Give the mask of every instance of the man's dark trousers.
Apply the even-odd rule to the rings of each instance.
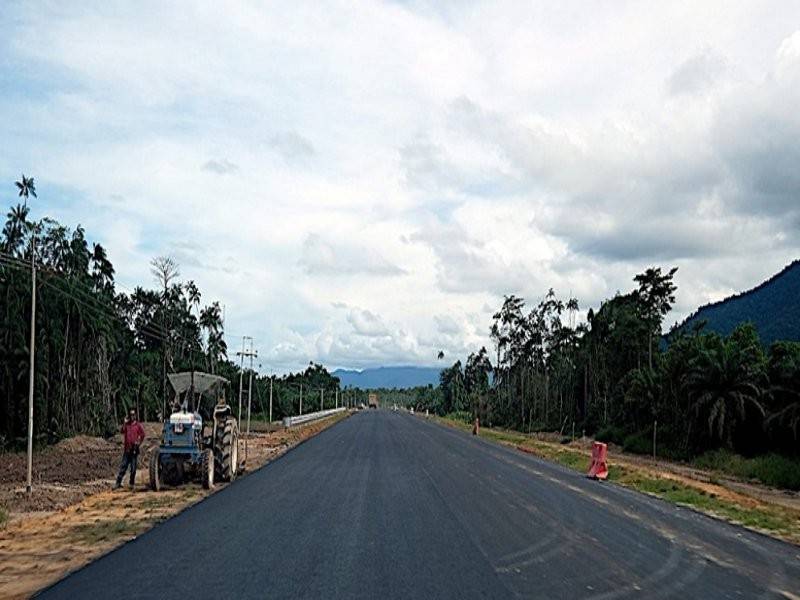
[[[120,485],[127,469],[130,467],[130,485],[133,486],[135,482],[135,478],[137,467],[137,462],[139,450],[137,446],[128,450],[124,451],[122,460],[116,482],[118,487]]]

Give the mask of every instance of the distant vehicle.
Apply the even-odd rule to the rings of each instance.
[[[379,405],[378,404],[378,397],[376,393],[370,393],[368,397],[368,402],[369,408],[374,409],[372,408],[377,409]]]
[[[393,411],[396,412],[397,412],[398,408],[396,402],[393,406]]]
[[[364,403],[362,401],[358,406],[358,410],[364,410],[366,407]]]
[[[410,409],[410,413],[413,414],[414,414],[415,410],[414,412],[414,407],[411,407]]]

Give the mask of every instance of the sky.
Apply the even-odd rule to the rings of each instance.
[[[240,347],[242,334],[254,337],[262,372],[283,372],[314,362],[353,368],[396,364],[435,365],[439,349],[449,363],[487,345],[492,314],[512,292],[536,304],[552,286],[561,297],[577,296],[583,313],[617,292],[633,289],[632,276],[650,266],[677,267],[677,301],[668,325],[704,304],[754,286],[797,258],[800,242],[800,2],[624,2],[435,1],[385,2],[16,2],[0,2],[0,183],[0,197],[10,206],[20,173],[35,177],[39,196],[32,213],[86,228],[88,237],[106,246],[121,290],[154,285],[147,263],[155,256],[170,255],[180,264],[182,280],[195,280],[206,301],[224,304],[229,347]]]

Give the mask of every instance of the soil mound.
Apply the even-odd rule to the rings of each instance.
[[[72,453],[81,452],[92,452],[113,450],[116,446],[114,443],[100,437],[95,437],[83,435],[78,435],[73,437],[64,439],[58,442],[55,446],[59,451]]]

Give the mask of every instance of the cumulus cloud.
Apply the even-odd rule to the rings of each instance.
[[[0,179],[10,182],[23,170],[37,177],[38,210],[71,225],[81,222],[108,250],[122,285],[148,284],[148,259],[172,252],[208,300],[223,302],[230,336],[253,335],[273,369],[299,368],[316,359],[337,367],[396,363],[433,364],[440,348],[453,360],[486,343],[490,317],[508,292],[536,301],[550,288],[579,297],[583,310],[631,284],[632,275],[652,264],[679,265],[677,318],[700,304],[756,284],[799,255],[800,30],[800,4],[780,1],[767,12],[751,1],[695,3],[688,13],[679,5],[554,3],[538,5],[501,0],[464,4],[299,2],[279,8],[232,1],[222,12],[212,6],[180,7],[164,2],[137,7],[94,5],[33,7],[20,2],[7,7],[0,76],[15,84],[1,89]]]
[[[389,330],[380,317],[367,310],[357,309],[352,309],[348,315],[347,320],[353,327],[354,332],[359,335],[371,337],[382,337],[390,335]]]
[[[390,276],[401,275],[405,273],[403,269],[387,261],[376,249],[358,245],[337,242],[325,239],[321,234],[312,233],[307,236],[303,244],[300,264],[309,275],[344,275],[365,274],[377,276]]]
[[[682,63],[671,73],[666,82],[667,92],[672,95],[692,94],[706,91],[724,72],[726,68],[725,60],[711,49],[707,49],[702,52],[689,58]]]
[[[274,148],[288,161],[294,161],[309,158],[315,154],[315,149],[311,142],[307,139],[294,131],[286,131],[272,135],[269,141],[270,145]]]
[[[202,165],[202,170],[222,175],[234,173],[239,170],[237,165],[225,159],[219,160],[209,160]]]

